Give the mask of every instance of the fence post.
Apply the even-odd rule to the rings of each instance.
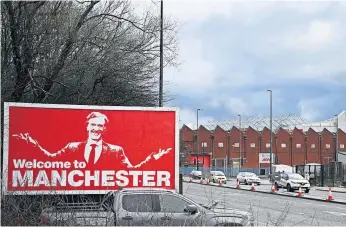
[[[320,173],[321,179],[321,187],[324,187],[324,165],[321,165],[321,169]]]

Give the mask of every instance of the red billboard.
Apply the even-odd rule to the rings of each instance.
[[[179,184],[179,140],[179,129],[178,110],[174,108],[118,107],[68,105],[13,103],[5,103],[4,128],[3,182],[3,192],[8,193],[12,192],[30,194],[38,193],[45,194],[49,193],[70,194],[80,193],[87,194],[99,194],[114,190],[137,187],[174,189],[178,190]]]

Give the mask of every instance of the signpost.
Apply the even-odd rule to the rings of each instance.
[[[270,163],[270,153],[259,153],[259,162],[260,164],[265,163]],[[275,158],[275,154],[272,154],[272,160],[276,160],[273,158]]]
[[[174,108],[162,108],[87,106],[40,104],[12,103],[5,103],[4,125],[3,184],[2,190],[6,194],[13,192],[17,194],[103,194],[111,190],[117,190],[121,188],[143,187],[154,188],[179,189],[179,127],[178,110]]]

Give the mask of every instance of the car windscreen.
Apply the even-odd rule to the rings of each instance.
[[[220,172],[214,172],[213,174],[216,176],[224,176],[224,173]]]
[[[247,177],[255,177],[257,176],[253,173],[245,173],[244,175]]]
[[[296,174],[288,174],[288,176],[290,179],[297,180],[301,180],[306,179],[301,176],[302,175]]]

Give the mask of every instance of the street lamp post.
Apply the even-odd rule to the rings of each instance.
[[[160,21],[160,70],[159,87],[159,107],[162,107],[163,105],[163,0],[161,0]]]
[[[199,109],[198,107],[197,112],[197,124],[196,135],[197,139],[196,137],[197,145],[197,163],[196,161],[197,166],[197,170],[199,170],[199,164],[198,166],[199,160],[199,121],[198,123],[199,117],[199,111],[203,109]]]
[[[336,150],[335,157],[335,161],[338,162],[338,151],[339,147],[338,142],[338,126],[339,128],[338,123],[339,123],[338,120],[338,115],[335,115],[336,119]]]
[[[272,90],[269,89],[267,90],[270,94],[270,174],[272,174],[272,160],[273,162],[272,157]]]
[[[239,139],[239,173],[241,170],[241,161],[242,157],[241,152],[241,144],[242,138],[241,123],[241,116],[242,115],[238,114],[239,120],[239,132],[240,130]]]
[[[338,168],[337,161],[338,163],[338,147],[339,149],[338,144],[338,115],[335,115],[336,119],[336,134],[335,141],[336,139],[335,144],[335,156],[334,161],[335,159],[334,166],[334,173],[333,186],[335,186],[337,180]]]

